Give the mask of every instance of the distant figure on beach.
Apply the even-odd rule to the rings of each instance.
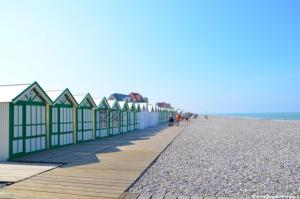
[[[189,115],[186,114],[185,117],[186,122],[190,121],[189,120]]]
[[[179,125],[179,123],[181,119],[181,116],[178,112],[176,115],[176,123],[178,127]]]
[[[174,118],[172,114],[169,118],[169,126],[173,126],[174,122]]]
[[[205,115],[205,119],[208,119],[208,117],[209,116]]]

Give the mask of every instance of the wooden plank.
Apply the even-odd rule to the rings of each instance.
[[[16,182],[24,179],[55,168],[59,166],[60,165],[48,164],[35,164],[23,163],[5,162],[1,162],[0,165],[0,181],[5,182]]]
[[[167,128],[162,130],[158,130],[159,132],[148,131],[144,133],[132,133],[109,138],[111,142],[111,147],[105,147],[105,151],[101,145],[106,141],[96,141],[74,146],[63,148],[58,150],[42,152],[43,153],[30,155],[24,159],[35,161],[43,160],[52,161],[60,161],[65,158],[69,163],[58,168],[46,172],[7,187],[3,189],[6,193],[13,193],[16,198],[24,198],[24,196],[31,198],[56,198],[118,198],[141,174],[148,166],[175,137],[184,127],[177,128]],[[127,198],[135,198],[142,197],[137,194],[127,193]],[[163,195],[155,195],[151,198],[163,199]]]

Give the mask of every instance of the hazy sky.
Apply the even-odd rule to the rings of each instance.
[[[128,93],[133,90],[149,97],[151,102],[164,101],[170,102],[176,107],[191,111],[209,113],[242,112],[300,111],[300,0],[258,0],[240,1],[226,0],[188,1],[163,0],[140,1],[117,0],[97,1],[56,0],[46,1],[4,1],[0,0],[0,84],[38,82],[46,89],[63,89],[67,86],[74,93],[84,93],[89,92],[95,97],[107,96],[114,92]]]

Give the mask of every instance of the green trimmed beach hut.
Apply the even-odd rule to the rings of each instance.
[[[110,107],[108,102],[106,98],[105,97],[100,100],[96,99],[94,99],[95,103],[98,105],[96,109],[95,110],[95,137],[97,138],[95,139],[109,136],[109,111]]]
[[[163,114],[162,109],[160,106],[158,110],[159,112],[159,123],[163,123]]]
[[[128,101],[118,101],[121,108],[120,113],[120,129],[121,133],[127,133],[129,130],[129,110]]]
[[[110,107],[109,112],[109,121],[110,135],[116,135],[120,134],[120,112],[121,108],[117,100],[107,100],[108,103]]]
[[[135,104],[136,103],[130,102],[128,104],[129,109],[128,118],[128,129],[130,132],[135,130],[136,120],[137,116],[137,112]]]
[[[49,144],[50,148],[54,148],[62,146],[67,145],[73,144],[75,139],[75,131],[74,131],[76,123],[75,114],[76,116],[76,109],[78,106],[78,104],[71,92],[67,88],[63,91],[47,91],[48,97],[49,95],[53,103],[50,107],[49,112],[49,119],[50,123],[49,128]]]
[[[76,118],[77,120],[76,125],[77,123],[76,134],[76,142],[78,143],[95,139],[94,132],[94,109],[97,107],[93,99],[89,93],[85,95],[74,95],[75,98],[79,105],[77,108]]]
[[[53,103],[50,98],[37,82],[30,84],[0,85],[0,119],[1,117],[0,126],[0,160],[4,161],[25,155],[34,152],[46,150],[48,147],[48,141],[47,137],[48,127],[47,118],[49,106]]]
[[[136,112],[135,113],[134,128],[135,130],[140,129],[140,121],[139,112],[141,112],[141,108],[140,104],[136,103],[135,104]]]

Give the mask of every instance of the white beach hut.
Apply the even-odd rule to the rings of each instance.
[[[129,102],[128,105],[129,109],[128,120],[128,130],[130,131],[134,131],[135,129],[137,114],[136,106],[135,103],[131,102]]]
[[[146,129],[148,126],[148,116],[149,118],[148,106],[147,108],[148,104],[146,103],[138,103],[140,107],[141,111],[140,112],[139,111],[137,115],[139,123],[139,129]]]
[[[78,143],[95,139],[94,132],[94,109],[97,107],[93,99],[89,93],[85,95],[74,95],[75,98],[79,105],[77,108],[77,125],[76,132],[77,130],[76,137],[76,142]]]
[[[147,118],[148,125],[147,126],[147,127],[151,127],[155,126],[155,113],[154,115],[155,110],[153,105],[149,104],[147,106],[148,111]]]
[[[129,120],[128,122],[129,114],[129,109],[128,102],[126,101],[118,101],[121,108],[120,113],[120,127],[121,133],[126,133],[130,130],[128,129],[129,127]]]
[[[74,141],[76,136],[75,130],[76,122],[76,109],[78,106],[78,104],[74,97],[69,90],[68,88],[63,91],[47,91],[48,95],[54,103],[50,106],[49,113],[49,124],[50,122],[49,129],[49,144],[50,148],[54,148],[75,143]]]
[[[140,119],[139,114],[141,111],[141,109],[140,104],[136,103],[135,104],[136,111],[135,114],[135,123],[134,128],[135,130],[140,129]]]
[[[4,161],[25,155],[30,153],[44,150],[48,148],[47,131],[48,126],[47,119],[47,111],[52,102],[50,98],[37,82],[30,84],[6,85],[1,85],[0,90],[0,161]]]
[[[95,103],[98,105],[95,111],[95,129],[96,135],[95,133],[96,139],[109,136],[109,111],[110,107],[106,98],[105,97],[101,99],[94,99]]]
[[[120,134],[120,112],[121,108],[117,100],[107,100],[108,103],[110,107],[109,112],[109,121],[110,135],[116,135]]]

